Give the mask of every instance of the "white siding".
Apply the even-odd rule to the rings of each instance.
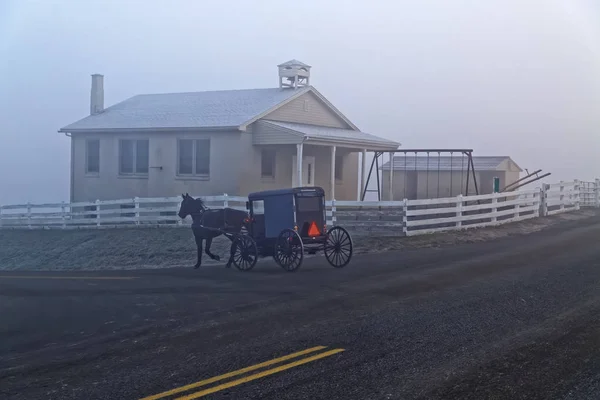
[[[187,192],[205,195],[214,195],[237,192],[240,178],[239,167],[245,163],[251,148],[251,134],[236,132],[220,132],[216,133],[202,133],[160,134],[156,133],[140,134],[121,134],[107,133],[91,135],[73,135],[72,190],[73,201],[83,201],[104,200],[134,197],[155,197],[172,196]],[[210,178],[181,177],[177,176],[177,139],[211,138]],[[147,177],[128,177],[118,176],[118,143],[120,138],[149,138],[149,171]],[[100,173],[96,176],[85,175],[85,137],[100,139]]]
[[[309,92],[288,103],[262,118],[266,120],[270,120],[318,125],[337,128],[352,129],[326,105],[316,96]]]
[[[268,123],[258,120],[253,126],[253,143],[258,145],[263,144],[294,144],[301,143],[303,135],[298,133],[288,132],[279,127],[274,126]]]

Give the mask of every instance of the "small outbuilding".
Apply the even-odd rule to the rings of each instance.
[[[474,175],[472,170],[469,170],[468,156],[420,156],[402,155],[393,157],[392,162],[388,161],[380,168],[382,172],[382,199],[390,200],[390,181],[389,177],[391,164],[393,163],[392,189],[394,200],[411,199],[421,199],[447,197],[453,197],[460,194],[467,195],[472,195],[476,194],[475,181],[479,194],[488,194],[493,192],[493,181],[495,177],[499,178],[500,184],[500,190],[518,180],[523,170],[508,156],[472,156]]]

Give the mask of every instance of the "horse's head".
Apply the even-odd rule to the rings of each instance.
[[[203,201],[199,198],[195,199],[187,193],[182,195],[182,200],[178,214],[181,219],[185,219],[189,215],[199,214],[204,212],[206,208]]]

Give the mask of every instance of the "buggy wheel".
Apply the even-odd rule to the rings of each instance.
[[[279,235],[275,244],[274,254],[273,257],[277,264],[289,272],[292,272],[298,269],[302,263],[304,256],[304,246],[302,240],[296,231],[289,229],[284,229]]]
[[[233,246],[235,246],[232,256],[233,258],[233,263],[239,271],[249,271],[255,266],[258,258],[258,252],[256,243],[251,236],[239,234],[234,239]]]
[[[324,252],[327,260],[334,268],[341,268],[346,266],[350,261],[353,254],[353,243],[349,233],[344,228],[337,226],[335,226],[327,232],[327,237],[324,246]]]

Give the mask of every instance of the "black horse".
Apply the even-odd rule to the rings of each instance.
[[[190,214],[192,218],[192,229],[197,247],[197,262],[194,267],[196,269],[201,266],[202,256],[202,242],[206,239],[205,252],[211,259],[219,261],[220,256],[211,253],[210,248],[214,238],[224,234],[232,241],[229,260],[226,267],[230,267],[233,259],[235,248],[232,234],[240,233],[244,224],[244,220],[247,216],[246,212],[230,208],[216,209],[212,210],[207,208],[201,198],[194,198],[187,193],[182,196],[182,200],[178,216],[184,220]]]

